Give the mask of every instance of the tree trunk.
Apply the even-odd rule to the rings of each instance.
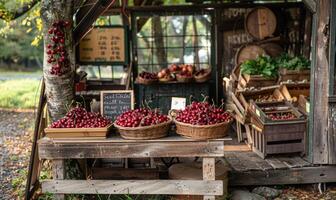
[[[52,26],[53,22],[61,20],[66,20],[73,24],[73,0],[42,0],[41,5],[41,15],[43,24],[44,46],[43,73],[45,82],[48,110],[52,121],[55,121],[64,116],[67,112],[66,107],[71,104],[74,98],[74,83],[75,61],[75,57],[72,36],[72,27],[67,28],[65,32],[65,48],[68,54],[68,58],[70,62],[69,70],[65,73],[59,76],[50,74],[50,70],[52,65],[47,62],[48,57],[47,53],[47,46],[50,40],[50,37],[48,33],[48,29]]]
[[[166,54],[164,47],[164,41],[162,24],[160,18],[160,16],[155,16],[152,18],[153,22],[153,28],[154,40],[156,49],[155,49],[157,57],[158,63],[163,66],[161,67],[166,67],[167,63]]]
[[[198,34],[196,18],[193,15],[192,20],[194,34],[193,38],[194,52],[194,64],[197,69],[201,68],[200,67],[199,53],[198,52],[199,50],[198,45],[199,47],[198,42]]]
[[[188,17],[186,16],[184,16],[183,23],[182,31],[183,37],[183,41],[182,45],[183,49],[182,50],[182,54],[179,61],[182,63],[186,62],[184,61],[185,51],[185,38],[188,22]]]

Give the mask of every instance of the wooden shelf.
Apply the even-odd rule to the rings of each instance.
[[[112,136],[105,139],[94,139],[90,140],[80,139],[53,139],[45,137],[38,141],[39,149],[39,155],[40,159],[47,159],[94,158],[138,158],[161,157],[224,157],[224,141],[231,140],[231,138],[216,139],[210,140],[200,140],[190,139],[179,136],[171,136],[154,140],[127,140],[123,139],[119,136]]]

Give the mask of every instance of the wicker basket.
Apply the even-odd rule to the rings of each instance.
[[[233,119],[229,121],[211,125],[195,125],[179,122],[175,119],[174,121],[176,125],[176,133],[182,135],[182,136],[194,139],[210,139],[221,138],[226,136],[231,123],[232,123]]]
[[[194,76],[195,82],[203,83],[204,82],[208,81],[211,77],[211,70],[206,70],[206,73],[202,75],[196,75]]]
[[[137,77],[136,79],[136,83],[147,85],[148,85],[158,82],[158,79],[145,79],[141,77]]]
[[[192,82],[193,81],[193,77],[191,77],[193,76],[189,77],[182,76],[178,74],[176,76],[177,81],[180,82]]]
[[[155,125],[150,126],[138,127],[122,127],[114,123],[114,125],[118,130],[122,138],[127,139],[141,140],[152,139],[156,139],[164,137],[168,134],[172,120],[170,119],[169,121]]]

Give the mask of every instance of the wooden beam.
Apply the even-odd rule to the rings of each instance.
[[[247,2],[235,3],[229,2],[231,3],[214,3],[204,4],[182,5],[159,6],[151,5],[153,6],[137,6],[127,7],[127,9],[131,11],[142,12],[142,11],[147,12],[175,12],[173,11],[180,12],[191,12],[196,11],[207,10],[217,8],[249,8],[254,7],[260,5],[269,7],[274,8],[280,8],[278,7],[285,8],[298,7],[303,5],[302,2],[292,2],[264,3],[256,3],[252,4]],[[168,13],[162,13],[162,15],[166,15]]]
[[[203,158],[202,166],[203,176],[203,180],[210,181],[214,181],[215,179],[215,158]],[[215,200],[215,196],[213,196],[209,194],[208,194],[202,199],[207,200]]]
[[[223,195],[223,181],[214,181],[192,180],[50,180],[42,182],[42,193],[48,192],[56,194],[127,194],[147,194],[156,195],[160,194],[183,195]]]
[[[38,184],[39,169],[39,165],[40,163],[38,158],[37,145],[37,141],[42,137],[42,133],[44,128],[43,114],[43,110],[45,106],[46,102],[45,89],[45,85],[44,80],[42,80],[39,101],[35,123],[33,141],[29,165],[26,185],[25,192],[25,199],[30,199],[33,195],[35,191],[36,187],[33,187]]]
[[[241,186],[264,185],[274,185],[297,184],[308,184],[315,183],[336,182],[336,166],[330,165],[331,166],[309,167],[297,168],[285,169],[263,170],[253,170],[241,172],[233,171],[229,172],[229,180],[230,186]]]
[[[314,75],[312,80],[313,84],[313,93],[311,96],[312,101],[311,105],[314,105],[312,111],[313,119],[311,122],[313,123],[312,132],[312,152],[312,160],[314,164],[328,164],[329,155],[328,148],[328,98],[325,98],[329,91],[329,63],[328,59],[329,31],[329,25],[331,6],[331,0],[319,0],[318,7],[316,15],[317,25],[315,30],[316,34],[315,43],[316,46],[313,58],[313,64],[312,68]]]
[[[90,158],[137,158],[160,157],[220,157],[224,156],[224,142],[219,140],[201,141],[185,140],[184,142],[178,141],[158,141],[154,140],[150,141],[132,141],[122,140],[118,142],[111,140],[112,142],[106,140],[90,141],[85,141],[75,140],[64,142],[59,142],[56,140],[39,140],[39,155],[40,159],[68,159],[73,158],[77,159]]]
[[[311,13],[315,13],[317,9],[317,6],[315,0],[303,0],[303,1],[305,5],[309,10]]]
[[[53,178],[55,181],[58,180],[63,180],[65,177],[65,161],[63,160],[53,160],[52,163],[52,172]],[[54,196],[54,199],[59,200],[64,200],[65,198],[65,197],[64,193],[59,193]]]
[[[113,4],[115,0],[97,0],[88,10],[87,12],[83,11],[80,11],[80,13],[84,13],[85,14],[83,17],[79,16],[79,20],[81,20],[77,22],[77,26],[74,29],[74,44],[78,44],[81,39],[82,39],[92,26],[93,24],[99,16],[101,16],[104,11],[108,9],[107,8]],[[84,8],[82,9],[86,9],[88,8]]]

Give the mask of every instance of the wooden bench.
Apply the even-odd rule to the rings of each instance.
[[[224,141],[230,139],[202,140],[203,141],[188,139],[178,136],[171,136],[163,139],[138,141],[132,140],[125,140],[117,136],[104,139],[87,140],[79,139],[57,139],[43,138],[38,141],[39,159],[48,159],[52,161],[53,173],[53,180],[47,180],[42,183],[42,192],[54,193],[57,199],[64,199],[64,194],[147,194],[156,195],[160,194],[164,195],[203,195],[205,199],[210,200],[215,199],[215,195],[223,195],[223,182],[215,179],[215,157],[224,157]],[[155,157],[199,157],[203,158],[203,180],[64,180],[64,159],[71,159],[106,158],[152,158]]]

